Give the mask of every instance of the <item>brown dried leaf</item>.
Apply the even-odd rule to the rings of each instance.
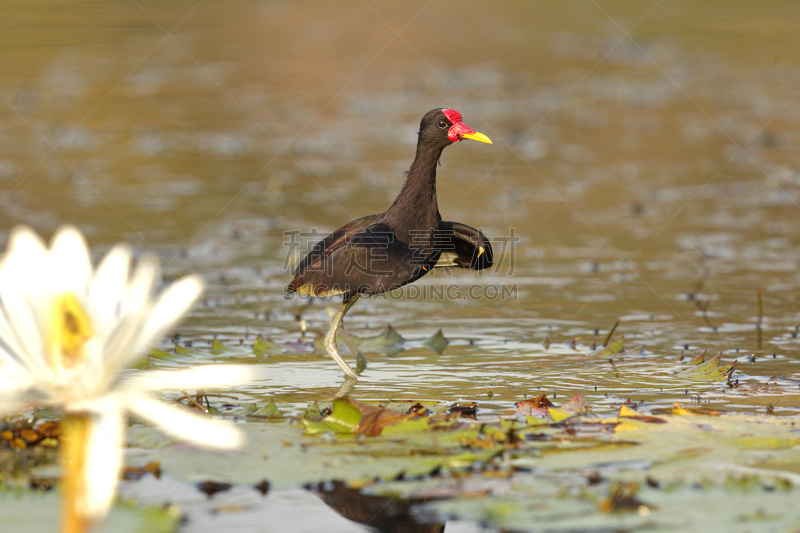
[[[532,414],[537,410],[546,410],[550,407],[554,407],[554,404],[547,399],[546,395],[543,394],[530,400],[524,400],[516,403],[517,410],[522,413],[528,414]]]
[[[38,426],[36,430],[42,437],[49,438],[58,438],[60,435],[60,425],[58,421],[48,421]]]
[[[26,428],[20,430],[20,437],[29,443],[34,443],[38,441],[42,438],[38,432],[32,429]]]
[[[579,395],[575,394],[569,401],[562,406],[562,410],[563,409],[572,413],[576,414],[580,414],[585,413],[591,410],[591,407],[589,403]]]

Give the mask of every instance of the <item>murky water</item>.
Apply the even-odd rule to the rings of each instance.
[[[499,265],[492,273],[440,272],[425,279],[423,292],[361,301],[346,319],[351,334],[375,336],[390,324],[407,340],[399,354],[367,353],[370,364],[354,390],[359,399],[479,400],[481,417],[501,414],[527,395],[585,396],[597,409],[624,401],[698,402],[731,410],[798,412],[796,381],[768,379],[798,373],[800,165],[800,66],[797,4],[781,1],[764,8],[742,2],[492,4],[480,3],[334,3],[288,2],[54,3],[47,9],[17,1],[8,3],[0,23],[0,227],[4,233],[23,222],[48,235],[61,223],[76,223],[86,232],[98,255],[119,239],[161,255],[167,277],[199,271],[210,281],[205,303],[181,329],[182,340],[209,341],[214,335],[244,356],[258,333],[279,343],[312,339],[326,328],[334,302],[285,301],[282,290],[298,257],[290,232],[329,231],[356,217],[382,211],[391,202],[412,159],[419,117],[433,106],[449,106],[461,111],[467,124],[489,135],[495,144],[460,143],[445,150],[438,182],[441,215],[479,227],[494,238]],[[308,401],[337,392],[342,373],[319,349],[315,353],[275,355],[257,366],[260,380],[245,396],[273,396],[280,405],[301,409]],[[678,385],[671,377],[681,353],[692,358],[704,350],[737,362],[738,389],[719,384]],[[629,352],[610,361],[593,351],[617,321]],[[422,344],[440,328],[450,343],[441,355]]]

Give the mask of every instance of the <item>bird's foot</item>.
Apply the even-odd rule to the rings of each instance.
[[[358,376],[341,356],[338,351],[335,340],[335,330],[333,330],[325,337],[324,344],[326,350],[330,356],[340,367],[344,372],[346,376],[354,380],[358,380]]]

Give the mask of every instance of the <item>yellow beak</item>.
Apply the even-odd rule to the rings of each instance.
[[[485,135],[477,131],[473,133],[464,133],[460,134],[461,138],[474,140],[485,143],[493,144],[491,140]]]

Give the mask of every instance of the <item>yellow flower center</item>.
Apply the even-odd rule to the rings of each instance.
[[[58,371],[62,370],[77,360],[81,361],[84,346],[93,334],[92,324],[77,297],[71,293],[65,293],[58,296],[53,300],[51,308],[49,355],[49,362],[52,369]]]

